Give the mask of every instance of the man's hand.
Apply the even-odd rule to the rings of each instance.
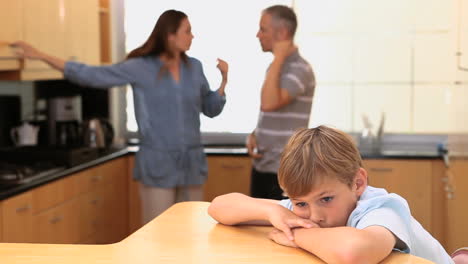
[[[15,48],[19,48],[20,49],[16,51],[16,55],[21,58],[34,59],[42,59],[43,57],[43,53],[42,53],[38,50],[29,44],[23,41],[18,41],[10,44],[11,47]]]
[[[273,46],[272,51],[275,58],[275,59],[279,59],[283,60],[285,59],[291,54],[297,50],[297,48],[293,43],[291,40],[285,40],[283,41],[279,41],[274,43]]]
[[[247,136],[246,144],[247,150],[248,148],[248,153],[251,157],[255,159],[263,157],[262,156],[262,155],[258,153],[258,150],[256,140],[255,132],[253,132]]]
[[[298,247],[296,243],[292,240],[288,239],[284,232],[281,231],[281,230],[274,228],[268,235],[269,239],[270,239],[278,244],[285,246],[294,247]]]
[[[302,218],[296,215],[291,211],[287,209],[280,205],[277,205],[269,214],[269,222],[276,228],[283,232],[286,237],[290,240],[294,240],[293,234],[291,229],[298,227],[308,228],[319,227],[318,225],[309,219]]]

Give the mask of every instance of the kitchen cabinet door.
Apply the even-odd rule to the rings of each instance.
[[[19,69],[20,65],[19,60],[13,58],[15,57],[13,50],[7,45],[11,42],[22,39],[22,28],[23,24],[22,17],[22,1],[18,0],[14,1],[8,0],[0,0],[0,24],[2,25],[2,29],[0,31],[0,70],[10,70]]]
[[[251,158],[247,156],[208,156],[208,178],[204,186],[204,201],[211,201],[217,196],[232,192],[237,192],[250,195],[250,178],[252,165],[251,164]]]
[[[113,160],[101,165],[97,168],[101,175],[105,175],[111,179],[110,184],[106,185],[103,191],[103,208],[98,215],[100,220],[105,225],[98,229],[103,230],[108,240],[107,243],[113,243],[118,242],[128,236],[129,233],[128,228],[129,224],[128,191],[127,181],[128,175],[128,158],[126,157]]]
[[[66,53],[63,59],[77,61],[95,65],[99,64],[100,58],[99,9],[99,0],[82,0],[78,1],[74,0],[65,0],[65,8],[66,12],[65,21],[65,51]]]
[[[446,232],[446,250],[450,253],[454,251],[455,249],[468,246],[468,213],[467,209],[468,193],[468,160],[463,158],[460,158],[451,160],[450,165],[450,169],[451,173],[448,177],[449,186],[453,189],[453,197],[446,197],[447,205]]]
[[[28,243],[35,242],[32,232],[33,231],[32,204],[32,192],[26,192],[3,201],[2,209],[3,221],[3,241],[13,243]]]
[[[43,51],[60,58],[65,58],[65,19],[66,13],[64,0],[44,0],[40,1],[34,0],[23,0],[25,8],[23,8],[23,21],[24,25],[23,30],[23,39]],[[35,60],[25,60],[24,68],[30,70],[38,70],[51,69],[46,63]]]
[[[432,166],[431,161],[414,160],[364,160],[364,166],[368,173],[369,185],[375,187],[384,188],[389,192],[395,193],[406,199],[408,203],[414,218],[420,222],[425,229],[431,232],[432,228],[432,223],[431,219],[432,213]]]
[[[35,224],[35,227],[33,231],[34,241],[38,243],[69,244],[78,242],[80,236],[79,231],[82,229],[79,228],[79,216],[83,213],[79,198],[65,202],[56,207],[33,216],[33,220]]]

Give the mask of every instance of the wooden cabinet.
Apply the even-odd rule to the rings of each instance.
[[[1,221],[4,232],[2,241],[7,242],[63,243],[77,243],[91,241],[90,237],[97,237],[100,243],[111,243],[120,241],[128,235],[128,223],[127,188],[126,184],[127,176],[127,157],[122,157],[82,171],[5,200],[1,205],[2,216]]]
[[[217,196],[232,192],[237,192],[250,195],[250,188],[251,162],[251,158],[247,156],[208,156],[208,178],[204,187],[204,201],[212,201]]]
[[[22,38],[22,28],[23,22],[21,13],[22,11],[22,1],[0,0],[0,6],[2,7],[0,10],[0,20],[2,25],[2,29],[0,31],[0,59],[0,71],[7,70],[14,70],[20,68],[20,64],[19,60],[14,59],[14,54],[12,49],[8,45],[8,43]]]
[[[33,229],[32,212],[32,192],[27,192],[16,196],[15,196],[4,201],[2,207],[3,223],[3,242],[34,242],[33,234],[32,233]]]
[[[450,169],[447,173],[447,187],[453,191],[453,196],[448,196],[445,192],[445,199],[447,203],[446,232],[446,248],[448,252],[453,252],[455,249],[468,246],[468,212],[467,208],[468,194],[468,159],[464,158],[458,158],[450,161]]]
[[[95,65],[100,63],[100,36],[99,13],[99,2],[96,0],[82,0],[78,1],[74,0],[65,0],[65,8],[67,12],[65,18],[65,54],[64,59],[84,62]]]
[[[81,1],[67,0],[45,0],[41,1],[31,0],[18,0],[14,1],[0,0],[2,5],[1,20],[10,25],[0,34],[0,42],[5,43],[17,40],[23,40],[30,43],[41,51],[66,60],[78,60],[85,63],[98,64],[100,59],[99,0],[85,0]],[[8,59],[12,55],[12,50],[4,44],[0,45],[0,62],[6,57],[5,65],[0,64],[0,79],[15,80],[27,80],[58,79],[63,78],[62,73],[53,69],[44,62],[36,60],[26,60],[22,61]],[[14,29],[9,29],[11,24]]]
[[[432,228],[432,223],[431,219],[432,213],[432,166],[431,161],[417,160],[413,161],[407,160],[364,160],[364,166],[368,172],[369,186],[384,188],[389,192],[395,193],[406,199],[410,207],[412,215],[430,232]]]

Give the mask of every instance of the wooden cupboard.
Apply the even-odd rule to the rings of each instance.
[[[7,70],[12,70],[20,68],[20,61],[14,58],[13,50],[9,48],[8,43],[22,38],[22,30],[23,22],[21,14],[22,6],[22,1],[0,0],[0,6],[2,7],[0,10],[0,20],[2,25],[2,29],[0,31],[0,59],[0,71]]]
[[[446,192],[444,198],[447,203],[446,222],[446,248],[448,252],[452,252],[458,248],[468,246],[468,212],[467,208],[468,196],[468,158],[457,158],[450,161],[450,169],[446,171],[446,181],[449,192]],[[454,192],[450,194],[450,190]]]
[[[390,192],[396,193],[406,199],[409,205],[412,215],[420,222],[422,226],[434,236],[442,245],[446,246],[445,224],[446,218],[445,213],[445,202],[443,198],[444,192],[442,181],[444,177],[444,163],[440,160],[407,160],[377,159],[375,160],[364,160],[364,166],[368,172],[370,186],[384,188]]]
[[[32,198],[32,192],[27,192],[3,201],[2,212],[3,218],[2,229],[4,230],[3,235],[3,242],[34,242],[34,238],[32,233],[33,229]]]
[[[111,243],[120,241],[128,235],[128,208],[126,203],[127,197],[127,156],[82,171],[5,200],[2,204],[2,229],[8,231],[3,234],[2,242],[65,243],[84,243],[88,241],[95,243]]]
[[[395,193],[406,199],[410,207],[412,215],[428,230],[431,230],[432,225],[431,218],[432,184],[432,169],[430,160],[386,160],[364,160],[364,166],[368,173],[368,185],[376,187],[384,188],[389,192]]]
[[[250,195],[250,177],[252,165],[251,164],[251,158],[247,156],[208,156],[208,178],[204,186],[204,201],[211,201],[217,196],[231,192],[237,192]]]
[[[54,56],[68,60],[76,60],[92,64],[99,64],[100,58],[99,0],[84,0],[80,1],[68,0],[45,0],[41,1],[31,0],[18,0],[14,1],[0,0],[2,8],[0,19],[4,25],[8,25],[0,34],[0,79],[13,80],[29,80],[58,79],[63,78],[62,73],[53,69],[44,62],[35,60],[25,60],[11,59],[13,52],[7,45],[8,41],[23,40],[30,43],[39,49]]]

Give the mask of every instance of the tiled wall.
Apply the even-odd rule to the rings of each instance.
[[[0,95],[17,95],[21,97],[21,115],[23,120],[28,120],[33,118],[34,104],[34,91],[33,82],[26,82],[4,81],[0,81]]]

